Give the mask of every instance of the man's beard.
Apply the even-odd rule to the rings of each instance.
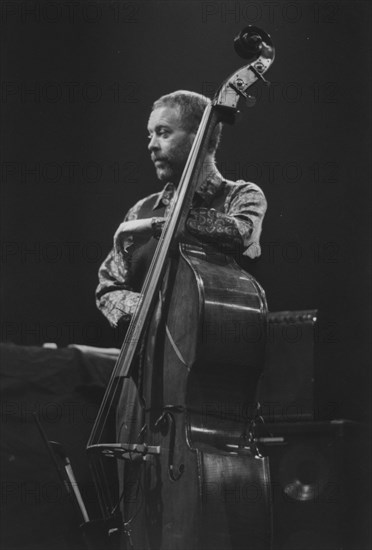
[[[191,149],[191,145],[185,145],[173,152],[163,156],[160,154],[157,156],[153,154],[153,161],[160,160],[159,165],[155,164],[156,173],[159,180],[164,183],[171,182],[177,185],[182,175],[189,153]]]
[[[181,177],[184,165],[175,165],[167,160],[169,159],[162,159],[160,165],[155,165],[155,168],[158,179],[163,183],[171,182],[177,184]]]

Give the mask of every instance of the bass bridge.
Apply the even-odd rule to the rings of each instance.
[[[153,446],[144,444],[124,443],[116,443],[108,444],[102,443],[104,444],[96,444],[89,447],[89,452],[96,452],[103,455],[104,457],[128,460],[132,462],[145,461],[149,461],[156,455],[160,455],[161,450],[160,446]]]

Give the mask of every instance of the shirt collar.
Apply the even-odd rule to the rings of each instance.
[[[208,173],[205,178],[199,186],[196,192],[203,200],[208,205],[224,186],[224,181],[221,175],[215,166],[213,166]],[[161,204],[168,206],[173,198],[176,191],[176,187],[172,182],[168,182],[160,193],[153,207],[153,210],[157,209]]]
[[[174,184],[170,182],[168,182],[163,189],[159,194],[153,206],[153,210],[154,210],[160,207],[159,206],[163,205],[168,206],[173,198],[174,194],[175,194],[176,188]]]

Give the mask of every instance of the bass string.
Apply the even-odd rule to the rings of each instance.
[[[91,439],[100,440],[110,412],[113,406],[120,383],[120,374],[126,362],[132,362],[141,336],[144,330],[154,298],[159,286],[162,273],[166,259],[181,218],[186,200],[190,196],[196,185],[196,179],[191,180],[205,135],[205,131],[211,118],[212,105],[208,105],[205,110],[181,179],[180,188],[177,199],[173,202],[171,210],[158,243],[140,294],[145,298],[139,305],[129,324],[119,356],[115,366],[102,402],[101,409],[98,414],[96,424],[93,429]]]

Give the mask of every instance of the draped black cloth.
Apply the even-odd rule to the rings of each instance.
[[[13,549],[56,550],[81,548],[80,524],[82,519],[64,488],[38,429],[32,413],[36,412],[48,439],[60,442],[70,460],[89,513],[92,518],[99,516],[96,503],[95,491],[89,474],[85,448],[101,400],[116,359],[72,348],[52,349],[37,347],[27,347],[9,344],[0,344],[1,391],[1,523],[0,545],[3,550]]]

